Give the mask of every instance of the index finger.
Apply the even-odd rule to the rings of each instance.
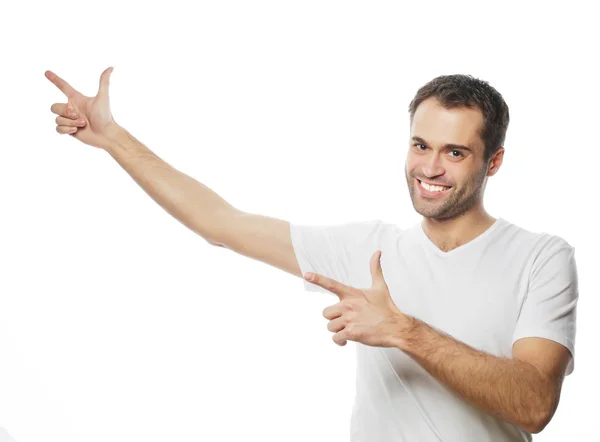
[[[314,284],[318,285],[331,292],[337,295],[342,300],[345,296],[352,295],[356,293],[356,289],[350,286],[348,286],[335,280],[319,274],[313,273],[312,276],[313,280],[308,273],[304,275],[306,280]]]
[[[67,82],[51,71],[47,70],[44,75],[54,84],[68,97],[75,94],[76,90],[70,86]]]

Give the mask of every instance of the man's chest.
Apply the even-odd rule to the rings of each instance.
[[[423,321],[474,348],[498,355],[511,355],[512,337],[527,288],[527,275],[522,266],[498,263],[446,261],[444,265],[428,266],[417,260],[413,262],[399,261],[387,269],[382,261],[383,272],[393,300],[400,310]]]

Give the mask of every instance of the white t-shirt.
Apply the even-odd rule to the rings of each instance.
[[[512,357],[512,343],[523,337],[540,337],[555,341],[567,347],[574,357],[578,287],[574,248],[560,237],[544,233],[532,233],[499,217],[486,231],[473,240],[448,252],[441,251],[425,234],[420,221],[410,228],[402,230],[395,225],[377,220],[330,226],[290,225],[291,240],[302,273],[315,272],[357,288],[370,288],[372,283],[369,265],[372,254],[380,249],[382,271],[394,302],[401,311],[417,318],[478,350],[497,356]],[[438,380],[400,349],[367,346],[354,341],[356,348],[356,394],[351,421],[351,442],[444,441],[531,441],[531,434],[514,425],[480,411]],[[337,296],[321,287],[302,279],[305,289]],[[575,367],[572,359],[565,374],[570,375]]]

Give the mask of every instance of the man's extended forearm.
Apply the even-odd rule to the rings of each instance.
[[[179,221],[211,243],[219,241],[219,234],[218,229],[221,224],[219,218],[224,210],[235,209],[221,197],[209,188],[187,175],[171,166],[160,158],[122,127],[116,127],[111,131],[104,148],[158,204]]]
[[[410,327],[401,329],[395,341],[397,347],[406,353],[423,367],[432,375],[455,391],[470,403],[487,414],[493,415],[522,428],[529,432],[537,432],[544,427],[549,419],[547,412],[553,400],[548,397],[548,385],[536,367],[518,359],[497,357],[477,350],[432,327],[416,318],[411,318],[412,322]]]

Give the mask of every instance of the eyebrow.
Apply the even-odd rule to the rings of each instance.
[[[449,143],[443,146],[444,148],[449,149],[460,149],[465,150],[473,153],[473,149],[467,146],[457,144],[453,144]],[[412,139],[413,140],[423,144],[428,145],[428,143],[423,139],[417,136],[413,136]]]

